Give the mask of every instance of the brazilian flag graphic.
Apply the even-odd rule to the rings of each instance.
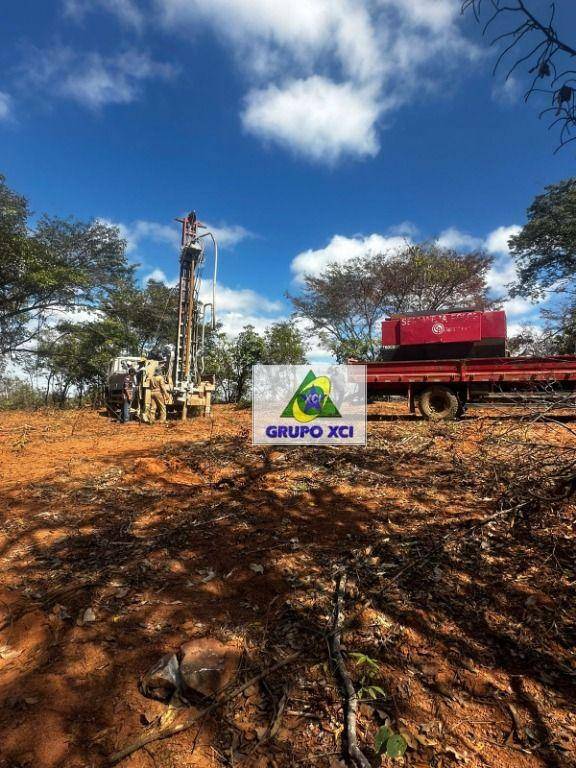
[[[294,418],[298,421],[304,423],[312,421],[317,418],[341,418],[341,414],[330,398],[331,384],[330,378],[326,376],[317,377],[311,369],[294,394],[281,415],[282,418]]]

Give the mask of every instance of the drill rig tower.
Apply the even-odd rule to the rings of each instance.
[[[215,328],[215,290],[217,273],[218,253],[217,242],[210,231],[200,232],[205,226],[199,222],[196,214],[193,210],[183,219],[177,219],[182,225],[180,264],[180,274],[178,288],[178,327],[175,354],[168,376],[173,379],[173,391],[176,402],[182,409],[182,418],[186,419],[188,406],[200,406],[209,412],[211,393],[214,389],[214,382],[203,381],[204,365],[204,344],[206,325],[206,310],[210,310],[212,328]],[[214,270],[212,284],[212,302],[201,304],[199,297],[201,282],[201,270],[205,260],[204,241],[207,237],[211,238],[214,248]]]
[[[215,237],[198,219],[194,211],[178,221],[182,227],[179,282],[177,287],[178,295],[178,317],[177,336],[168,360],[153,359],[146,357],[115,357],[109,365],[106,392],[106,398],[108,409],[118,417],[117,411],[123,401],[123,384],[127,371],[131,368],[137,369],[137,393],[131,409],[141,421],[148,421],[150,414],[150,378],[161,370],[165,381],[167,410],[185,420],[190,408],[199,408],[204,415],[210,415],[212,394],[215,389],[214,378],[204,376],[204,347],[207,318],[211,327],[215,329],[215,294],[218,260],[218,247]],[[213,245],[214,265],[212,280],[212,301],[204,303],[200,301],[202,269],[205,261],[205,239],[210,239]]]

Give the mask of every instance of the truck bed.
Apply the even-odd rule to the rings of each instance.
[[[455,383],[468,384],[486,382],[496,383],[501,382],[513,383],[540,382],[576,382],[576,354],[562,356],[540,357],[476,358],[449,360],[428,360],[373,362],[361,363],[366,365],[367,385],[380,385],[404,383]]]

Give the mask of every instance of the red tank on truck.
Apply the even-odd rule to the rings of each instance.
[[[440,313],[417,313],[393,316],[382,322],[382,350],[380,360],[367,362],[350,360],[350,364],[365,364],[368,397],[374,399],[384,396],[405,396],[412,414],[418,409],[425,418],[432,420],[454,419],[461,416],[469,403],[564,400],[570,404],[574,403],[576,379],[576,355],[540,357],[512,357],[508,355],[506,315],[504,311],[451,310]]]

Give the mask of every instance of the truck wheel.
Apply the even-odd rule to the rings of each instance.
[[[441,386],[434,386],[426,389],[421,393],[418,399],[418,407],[421,413],[426,419],[435,421],[455,419],[460,409],[460,404],[457,396],[452,390],[447,387]]]

